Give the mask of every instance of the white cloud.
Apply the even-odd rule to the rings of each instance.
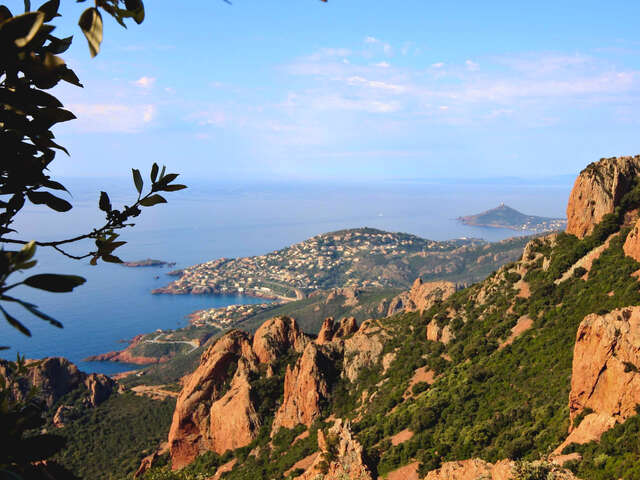
[[[120,133],[135,133],[140,131],[155,119],[156,107],[152,104],[136,105],[114,104],[75,104],[70,107],[72,111],[77,115],[78,120],[73,123],[72,127],[82,131],[91,132]]]
[[[431,67],[439,69],[443,67],[444,65],[444,63],[442,62],[439,62],[431,64]]]
[[[153,87],[156,81],[156,78],[152,77],[143,76],[134,82],[133,83],[140,88],[149,89]]]
[[[366,36],[364,42],[368,44],[372,44],[379,43],[379,40],[376,38],[372,36]]]
[[[347,79],[347,84],[354,86],[363,86],[375,89],[380,89],[399,93],[404,91],[405,87],[398,85],[376,80],[369,80],[365,78],[358,76],[353,76],[348,78]]]
[[[375,62],[374,66],[382,68],[389,68],[390,66],[390,64],[388,62],[384,61],[376,63]]]
[[[479,69],[479,64],[470,60],[466,60],[465,63],[467,69],[471,71],[475,71]]]

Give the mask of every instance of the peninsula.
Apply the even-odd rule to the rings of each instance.
[[[157,267],[166,266],[171,267],[175,266],[175,262],[169,262],[153,259],[146,259],[144,260],[123,262],[122,265],[128,267]]]
[[[526,215],[502,203],[497,207],[478,214],[459,217],[456,219],[466,225],[473,226],[508,229],[520,231],[525,231],[539,233],[550,231],[561,230],[566,227],[566,219]]]
[[[221,258],[169,273],[181,277],[166,287],[153,290],[154,294],[241,294],[274,299],[287,300],[301,299],[313,291],[342,287],[371,288],[408,288],[417,276],[427,280],[448,280],[460,283],[470,283],[480,280],[503,264],[517,259],[528,239],[521,236],[492,244],[480,239],[459,239],[444,241],[435,241],[404,233],[393,233],[365,227],[322,234],[302,242],[265,255],[232,259]]]

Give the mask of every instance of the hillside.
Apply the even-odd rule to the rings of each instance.
[[[408,288],[415,278],[446,280],[467,283],[478,281],[503,264],[517,259],[528,239],[520,237],[493,243],[475,239],[461,239],[438,242],[403,233],[392,233],[369,228],[360,228],[327,233],[265,255],[232,259],[221,258],[175,272],[180,278],[164,288],[156,289],[154,293],[182,294],[221,293],[241,293],[269,298],[301,298],[315,290],[347,287],[366,288]]]
[[[458,219],[461,223],[471,226],[498,228],[503,228],[521,231],[539,232],[545,232],[563,229],[566,225],[566,220],[562,219],[528,215],[522,213],[504,204],[502,204],[497,207],[478,214],[460,217]]]
[[[520,260],[504,266],[484,281],[464,290],[440,290],[440,297],[424,297],[436,287],[418,281],[405,296],[403,312],[359,324],[350,319],[325,322],[317,337],[305,336],[295,321],[285,317],[268,320],[253,335],[233,329],[208,347],[194,372],[183,381],[168,437],[170,453],[142,475],[147,479],[196,479],[227,471],[225,479],[293,478],[302,479],[391,479],[462,480],[483,478],[524,479],[640,479],[640,418],[637,413],[640,402],[640,289],[636,272],[640,271],[640,184],[637,177],[623,179],[625,169],[606,169],[601,162],[591,167],[590,193],[596,191],[594,185],[627,184],[610,208],[587,221],[581,219],[584,235],[552,234],[529,242]],[[615,159],[614,164],[640,164],[640,157]],[[605,198],[594,195],[591,199],[596,205]]]

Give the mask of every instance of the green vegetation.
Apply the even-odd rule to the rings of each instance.
[[[599,442],[594,442],[584,445],[571,445],[564,451],[578,451],[582,456],[582,461],[572,463],[568,466],[581,478],[592,480],[605,480],[623,478],[627,480],[640,480],[640,415],[636,415],[603,434]]]
[[[158,401],[128,393],[115,395],[98,407],[84,410],[81,416],[55,432],[66,440],[66,447],[53,457],[82,478],[101,480],[119,480],[132,477],[140,464],[141,459],[155,450],[161,442],[166,440],[175,403],[172,399]],[[74,399],[66,398],[61,400],[60,405]]]

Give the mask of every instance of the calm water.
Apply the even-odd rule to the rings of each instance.
[[[505,181],[476,184],[415,182],[369,185],[360,184],[340,185],[300,184],[238,185],[201,184],[196,180],[184,179],[192,188],[171,196],[169,204],[148,209],[138,220],[136,228],[125,230],[121,237],[130,243],[118,251],[124,261],[151,258],[177,262],[177,268],[224,256],[231,257],[262,254],[328,231],[366,226],[392,231],[402,231],[437,240],[461,237],[479,237],[494,241],[513,236],[513,231],[467,227],[453,220],[458,216],[476,213],[497,206],[501,201],[528,214],[563,217],[572,179],[567,178],[546,182],[517,183]],[[263,300],[237,296],[178,296],[150,295],[152,289],[169,283],[168,268],[130,268],[108,264],[92,267],[85,262],[69,260],[47,249],[39,249],[39,266],[28,273],[49,272],[77,274],[87,278],[87,283],[70,294],[53,294],[30,289],[14,290],[15,295],[38,305],[66,325],[61,331],[16,309],[11,309],[32,331],[32,338],[25,338],[0,320],[0,345],[12,346],[11,350],[0,353],[5,358],[14,357],[16,350],[32,358],[55,355],[68,357],[86,371],[109,373],[131,369],[130,365],[102,362],[82,363],[84,357],[125,347],[119,341],[160,328],[174,328],[186,325],[185,316],[195,310],[239,303],[257,303]],[[74,215],[61,215],[30,207],[17,226],[23,238],[57,239],[81,232],[101,220],[93,201],[99,189],[108,189],[114,205],[126,196],[127,181],[68,180],[66,184],[74,195]],[[82,252],[82,245],[73,251]]]

